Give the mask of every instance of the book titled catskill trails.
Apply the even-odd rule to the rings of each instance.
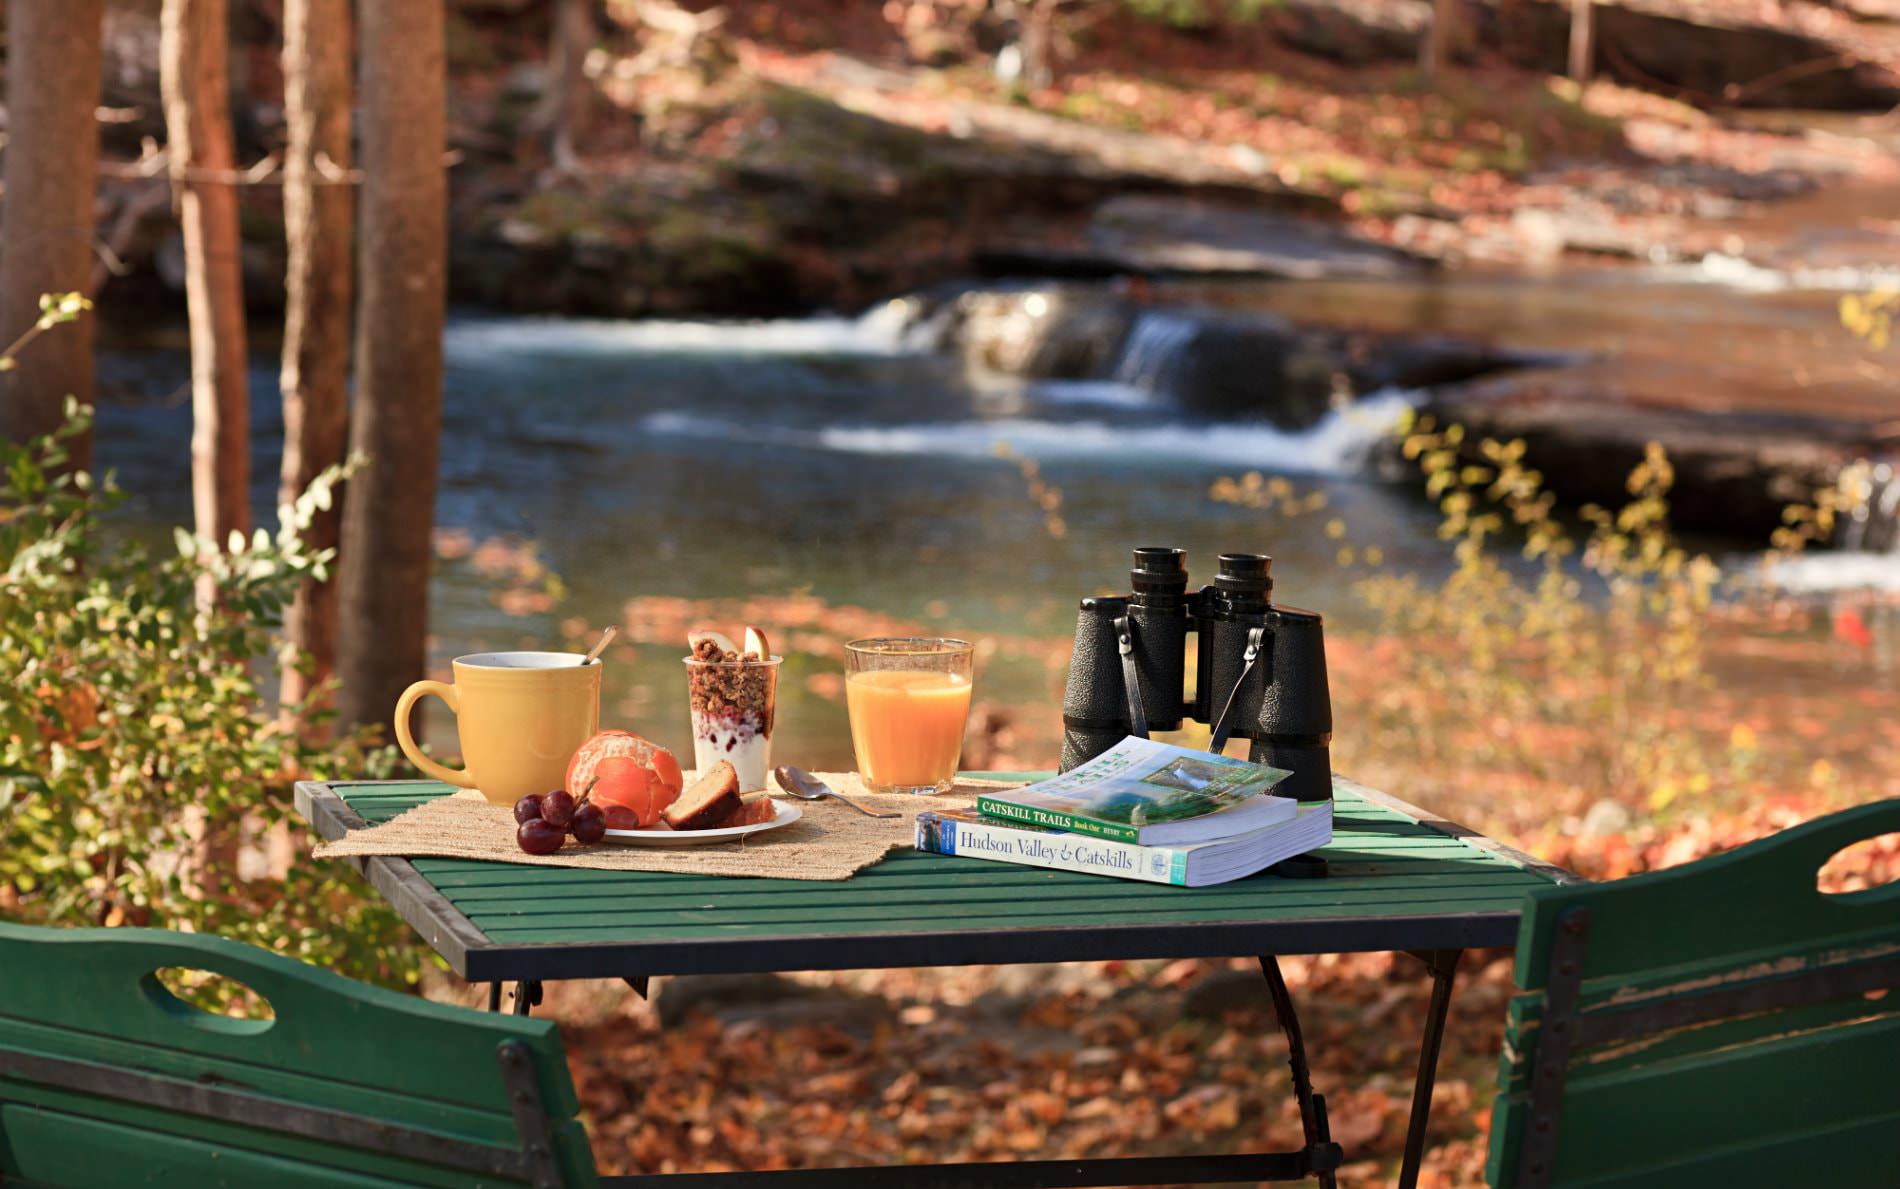
[[[1331,838],[1332,802],[1297,803],[1288,798],[1271,797],[1287,811],[1284,820],[1233,837],[1183,846],[1144,846],[1025,825],[989,817],[968,808],[921,812],[916,823],[916,847],[921,851],[1190,887],[1208,886],[1239,879],[1291,857],[1325,845]]]
[[[1132,736],[1065,774],[1022,788],[980,795],[976,807],[984,814],[1041,827],[1149,846],[1190,844],[1240,834],[1290,818],[1290,801],[1263,795],[1291,774],[1285,770]]]

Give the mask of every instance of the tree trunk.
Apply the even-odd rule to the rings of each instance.
[[[234,149],[228,109],[228,36],[226,0],[164,0],[160,51],[170,174],[184,242],[193,396],[192,472],[195,522],[198,532],[223,547],[232,532],[249,532],[249,413],[246,368],[245,320],[240,267]]]
[[[575,128],[582,116],[586,90],[583,64],[596,35],[591,0],[556,0],[551,29],[547,88],[529,123],[534,134],[547,136],[550,158],[557,171],[572,172],[578,168],[578,156],[574,146]]]
[[[1055,59],[1056,24],[1062,0],[1037,0],[1027,7],[1020,25],[1019,44],[1023,65],[1023,80],[1030,88],[1046,88],[1054,86],[1056,78]]]
[[[355,405],[351,420],[351,448],[367,456],[366,465],[352,478],[345,503],[341,576],[340,716],[347,722],[389,724],[396,699],[424,671],[442,391],[442,336],[445,300],[446,220],[443,0],[363,0],[358,10],[363,124]]]
[[[1459,34],[1458,25],[1460,15],[1457,8],[1457,0],[1433,0],[1432,15],[1420,48],[1420,70],[1427,83],[1438,80],[1452,54]]]
[[[1569,44],[1568,74],[1571,79],[1581,84],[1589,81],[1592,71],[1594,57],[1593,0],[1571,0],[1571,26]]]
[[[280,374],[285,430],[279,503],[293,502],[320,472],[343,461],[346,447],[354,198],[351,185],[340,183],[351,162],[350,0],[285,0],[283,64],[288,141],[284,164],[284,205],[287,247],[285,330]],[[336,662],[337,584],[305,580],[285,618],[289,643],[309,657],[309,673],[287,664],[281,675],[281,703],[294,706],[334,672]],[[340,538],[341,505],[318,511],[304,539],[312,549],[336,548]]]
[[[4,203],[0,219],[0,341],[11,341],[38,320],[41,294],[87,290],[91,268],[98,136],[94,116],[101,90],[103,0],[10,0],[7,11],[7,138],[4,156]],[[37,340],[19,358],[14,370],[0,374],[0,437],[21,442],[60,427],[66,396],[92,403],[92,319],[83,318]],[[70,445],[74,470],[90,467],[90,435]]]

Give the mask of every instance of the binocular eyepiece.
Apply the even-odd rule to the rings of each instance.
[[[1129,735],[1177,729],[1190,718],[1213,727],[1212,750],[1219,751],[1229,737],[1250,739],[1249,759],[1293,772],[1275,791],[1307,802],[1331,798],[1330,744],[1332,721],[1320,614],[1272,604],[1271,557],[1248,553],[1220,554],[1215,581],[1190,594],[1186,552],[1172,547],[1135,548],[1128,595],[1082,599],[1064,702],[1064,739],[1061,767],[1065,772],[1107,750]],[[1196,636],[1194,695],[1186,694],[1188,634]]]

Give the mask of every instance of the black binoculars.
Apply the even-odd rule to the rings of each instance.
[[[1215,582],[1190,595],[1185,550],[1168,547],[1135,548],[1130,595],[1082,599],[1063,705],[1064,733],[1061,768],[1065,772],[1109,749],[1127,736],[1179,728],[1188,717],[1213,727],[1209,751],[1220,752],[1230,736],[1250,739],[1249,759],[1292,772],[1274,791],[1306,802],[1331,799],[1330,745],[1332,720],[1320,614],[1272,604],[1271,558],[1261,554],[1222,553]],[[1195,696],[1185,696],[1188,633],[1196,634]]]

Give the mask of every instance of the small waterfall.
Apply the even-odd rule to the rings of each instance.
[[[1881,462],[1872,465],[1858,482],[1859,501],[1849,512],[1838,536],[1838,547],[1851,552],[1900,553],[1900,478],[1893,463]]]
[[[1115,382],[1149,393],[1166,393],[1177,370],[1180,357],[1193,343],[1202,325],[1196,318],[1176,312],[1149,310],[1138,315],[1122,346],[1113,377]]]
[[[894,353],[925,354],[937,352],[944,348],[957,317],[956,303],[947,301],[930,302],[919,296],[905,296],[888,300],[868,309],[857,318],[856,325],[866,343],[880,345]]]
[[[1290,432],[1311,429],[1346,400],[1335,399],[1335,362],[1327,349],[1313,349],[1316,340],[1280,318],[1197,310],[1143,310],[1128,331],[1114,369],[1114,382],[1130,390],[1149,394],[1187,416],[1212,421],[1263,421]]]

